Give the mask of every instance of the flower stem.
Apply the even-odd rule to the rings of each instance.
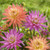
[[[17,24],[17,28],[19,31],[19,26]]]
[[[35,36],[35,29],[33,29],[33,36]]]

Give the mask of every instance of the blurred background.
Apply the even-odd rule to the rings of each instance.
[[[47,16],[46,20],[47,19],[49,23],[50,19],[50,0],[0,0],[0,21],[4,16],[2,14],[7,7],[11,5],[12,5],[12,3],[16,5],[16,4],[20,5],[20,4],[26,8],[25,10],[28,11],[34,10],[33,11],[37,10],[38,11],[39,9],[40,13],[45,13],[43,14]]]

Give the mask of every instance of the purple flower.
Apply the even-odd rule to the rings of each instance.
[[[9,32],[5,33],[4,31],[5,37],[4,36],[0,36],[4,39],[4,41],[0,41],[0,43],[3,43],[4,45],[0,47],[0,49],[6,47],[7,49],[8,50],[13,48],[14,46],[15,50],[17,50],[16,47],[17,46],[21,47],[20,43],[22,43],[24,46],[23,41],[19,40],[23,37],[24,34],[19,32],[18,30],[18,33],[16,29],[12,29],[8,31],[10,32],[8,33]],[[20,34],[19,35],[19,33],[20,33]]]
[[[49,33],[49,32],[46,28],[46,30],[40,32],[43,34],[44,35],[50,34]]]
[[[46,38],[50,40],[50,37]]]
[[[43,31],[43,28],[41,27],[46,27],[44,28],[48,27],[42,23],[48,22],[47,21],[45,18],[46,16],[43,17],[43,14],[39,15],[39,10],[37,14],[36,10],[34,14],[33,11],[31,12],[28,13],[30,14],[26,17],[26,21],[24,25],[26,27],[24,28],[29,28],[31,30],[36,29],[34,30],[39,32],[39,29]]]

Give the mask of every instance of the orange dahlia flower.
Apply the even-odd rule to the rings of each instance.
[[[19,27],[22,23],[22,21],[25,21],[25,17],[27,16],[26,13],[27,13],[23,7],[21,6],[16,5],[16,7],[13,3],[11,8],[11,6],[10,6],[4,11],[6,12],[2,14],[6,16],[7,17],[2,18],[3,20],[7,19],[6,23],[9,23],[8,27],[10,27],[13,23],[13,28],[17,26],[18,25]]]
[[[33,37],[33,41],[32,39],[28,39],[31,41],[27,43],[31,46],[27,46],[25,47],[30,49],[28,50],[45,50],[49,48],[48,44],[47,43],[46,38],[44,38],[40,36],[41,37]]]

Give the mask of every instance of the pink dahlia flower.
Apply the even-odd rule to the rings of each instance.
[[[26,17],[26,21],[24,25],[25,27],[30,29],[31,30],[36,29],[34,30],[39,32],[39,29],[43,31],[43,28],[41,27],[46,27],[44,28],[48,27],[42,23],[48,22],[47,21],[45,18],[46,16],[43,17],[43,14],[39,15],[39,10],[37,14],[36,10],[34,14],[33,11],[31,12],[28,13],[30,14]]]
[[[9,30],[9,34],[8,31],[6,34],[4,31],[5,37],[4,36],[0,36],[4,39],[4,41],[0,41],[0,43],[3,43],[4,45],[0,47],[0,49],[6,47],[7,49],[8,50],[13,48],[14,46],[15,50],[17,50],[16,47],[17,46],[21,47],[20,43],[22,43],[24,46],[23,41],[19,40],[23,37],[24,34],[19,32],[18,30],[18,33],[16,29],[11,29],[13,30]],[[20,33],[20,34],[19,35],[19,33]]]
[[[40,36],[38,37],[33,37],[33,39],[28,39],[31,41],[26,43],[28,43],[28,44],[30,45],[25,47],[28,48],[30,50],[45,50],[49,49],[49,44],[47,40],[46,39],[46,38]]]

